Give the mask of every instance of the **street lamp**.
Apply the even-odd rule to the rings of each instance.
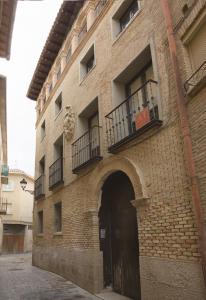
[[[24,177],[20,182],[21,187],[23,191],[28,192],[32,195],[34,195],[34,191],[32,190],[30,190],[26,189],[27,183],[27,182]]]

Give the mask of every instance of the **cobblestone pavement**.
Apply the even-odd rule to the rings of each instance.
[[[20,255],[4,255],[0,256],[0,300],[100,300],[100,298],[94,296],[83,290],[72,283],[57,275],[40,269],[32,266],[31,263],[31,254],[26,254]]]

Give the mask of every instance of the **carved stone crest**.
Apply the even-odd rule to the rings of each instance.
[[[64,134],[67,141],[68,141],[73,137],[75,125],[75,116],[72,107],[69,105],[67,105],[66,108],[66,112],[64,117],[63,126]]]

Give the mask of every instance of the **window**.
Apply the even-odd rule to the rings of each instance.
[[[54,226],[55,224],[55,232],[61,232],[62,230],[62,204],[63,203],[59,202],[55,204],[54,207],[55,222]]]
[[[56,141],[54,144],[54,161],[51,166],[50,164],[49,171],[49,189],[51,190],[56,186],[60,184],[63,184],[63,135],[61,135]]]
[[[14,191],[14,182],[9,180],[8,184],[3,184],[2,186],[2,190],[3,192],[7,192]]]
[[[82,26],[79,33],[78,38],[79,44],[85,35],[87,31],[87,25],[86,21],[85,21]]]
[[[84,57],[81,61],[80,64],[80,80],[83,80],[86,75],[92,70],[95,65],[95,59],[94,48],[94,44],[93,44]]]
[[[39,172],[41,175],[45,174],[45,156],[43,156],[41,160],[39,162]]]
[[[41,140],[43,140],[46,134],[46,131],[45,122],[44,120],[41,126]]]
[[[162,122],[159,118],[158,97],[158,84],[155,80],[155,75],[153,71],[152,57],[149,45],[114,79],[113,84],[113,95],[112,100],[114,109],[106,116],[107,137],[109,149],[112,153],[122,145],[153,127],[157,127],[161,126]]]
[[[202,25],[197,32],[193,32],[193,35],[192,39],[190,39],[188,44],[187,44],[189,56],[191,64],[192,69],[191,71],[191,75],[185,83],[184,85],[186,92],[191,92],[195,93],[199,91],[204,85],[204,84],[206,77],[206,26],[206,22],[202,24]]]
[[[134,0],[132,3],[120,19],[120,25],[121,31],[125,28],[136,13],[138,10],[138,4],[136,0]]]
[[[68,62],[70,60],[72,52],[71,51],[71,46],[68,50],[66,58],[66,62]]]
[[[61,75],[61,70],[60,65],[57,71],[57,79],[58,81]]]
[[[52,88],[52,82],[49,86],[49,94],[51,94]]]
[[[62,135],[55,141],[54,146],[54,156],[55,160],[61,158],[63,158],[63,135]]]
[[[38,212],[38,232],[39,234],[43,233],[43,211],[44,210]]]
[[[72,168],[74,174],[83,167],[88,164],[101,159],[100,152],[100,129],[99,125],[98,102],[98,98],[96,97],[81,113],[79,116],[79,120],[78,127],[83,135],[78,138],[72,145]]]
[[[200,66],[206,59],[206,21],[204,24],[194,36],[192,40],[189,42],[188,47],[190,58],[192,65],[194,71],[196,71]]]
[[[112,26],[113,36],[114,38],[119,35],[119,33],[123,31],[125,29],[136,14],[139,9],[139,7],[138,0],[124,0],[114,15],[112,19]]]
[[[94,55],[87,61],[86,65],[87,73],[93,68],[94,64]]]
[[[44,96],[42,102],[43,100],[43,108],[46,102],[46,95]]]
[[[60,94],[57,98],[55,102],[55,116],[57,116],[62,109],[62,93],[60,93]]]
[[[95,9],[95,13],[96,17],[100,14],[103,8],[107,2],[107,0],[99,0],[99,1]]]

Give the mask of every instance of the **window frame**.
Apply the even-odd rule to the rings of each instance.
[[[68,63],[71,58],[72,54],[72,50],[71,45],[68,49],[66,56],[66,63]]]
[[[57,97],[55,101],[55,118],[57,118],[57,117],[61,112],[63,108],[63,103],[62,99],[63,101],[62,96],[62,91]],[[58,104],[60,103],[61,105]]]
[[[120,27],[120,33],[126,28],[137,13],[139,10],[139,4],[137,0],[133,0],[133,1],[126,10],[123,14],[119,19]],[[136,5],[135,9],[137,10],[133,11],[133,6],[134,6]],[[123,19],[126,19],[126,21],[123,21]]]
[[[84,38],[87,32],[87,23],[86,19],[85,19],[82,24],[78,34],[78,41],[79,45]]]
[[[41,125],[41,141],[43,141],[46,135],[46,123],[45,118]]]
[[[140,0],[123,0],[119,6],[114,13],[111,19],[112,33],[112,37],[114,43],[121,35],[126,29],[133,21],[138,14],[140,13],[141,9]],[[125,15],[130,15],[129,20],[128,18],[128,22],[125,23],[123,27],[123,25],[121,20],[127,16]],[[135,4],[136,2],[136,10],[131,16],[132,8]]]
[[[80,78],[80,84],[94,68],[96,65],[95,45],[95,43],[92,43],[88,49],[87,50],[83,57],[81,58],[80,63],[80,72],[79,70]],[[87,64],[92,61],[92,65],[90,66]]]
[[[43,234],[44,230],[44,215],[43,210],[41,210],[37,212],[37,216],[38,220],[37,225],[37,233],[39,234]]]
[[[54,232],[57,233],[61,233],[62,231],[62,201],[61,201],[54,203]]]
[[[56,74],[57,78],[56,76],[58,82],[59,78],[60,80],[61,74],[61,66],[59,66],[57,70],[57,74],[56,72],[57,76]]]

